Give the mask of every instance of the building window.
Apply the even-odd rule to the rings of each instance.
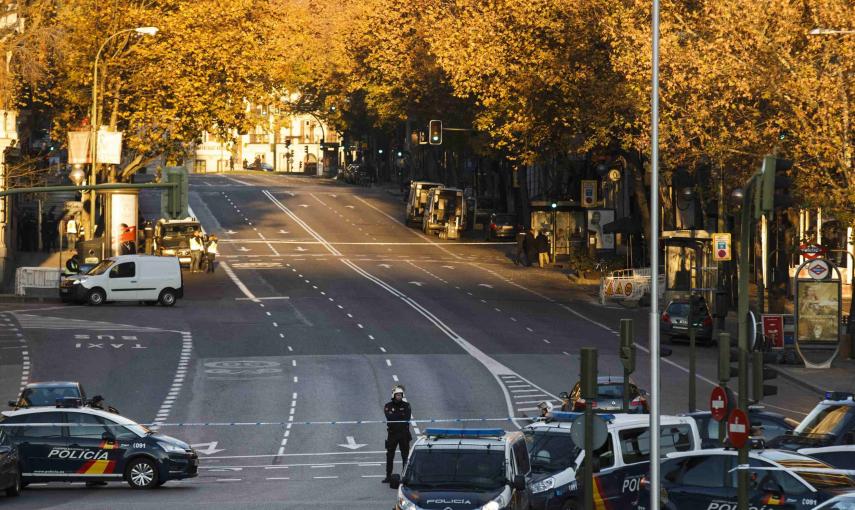
[[[265,144],[269,143],[269,135],[266,133],[251,133],[249,136],[249,144]]]
[[[194,173],[206,173],[206,165],[207,161],[203,159],[196,159],[194,165]]]

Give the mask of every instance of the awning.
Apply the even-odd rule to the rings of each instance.
[[[636,234],[640,234],[643,232],[641,222],[637,217],[624,217],[616,220],[603,226],[603,232],[608,234],[611,233]]]

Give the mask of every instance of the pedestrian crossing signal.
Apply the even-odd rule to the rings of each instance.
[[[443,135],[442,120],[431,120],[429,123],[429,143],[432,145],[442,145],[442,133]]]

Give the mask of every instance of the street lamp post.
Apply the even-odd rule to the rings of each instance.
[[[649,326],[650,330],[650,390],[651,396],[650,423],[650,510],[660,510],[660,403],[661,399],[659,363],[660,345],[658,306],[659,202],[658,198],[659,174],[659,61],[660,0],[653,0],[652,9],[652,82],[651,105],[651,179],[650,230],[651,294]]]
[[[154,36],[158,31],[158,27],[147,26],[120,30],[105,39],[98,50],[94,63],[93,70],[92,98],[90,128],[90,150],[91,170],[89,178],[91,186],[97,184],[97,143],[98,121],[97,98],[98,68],[101,53],[109,42],[118,36],[126,33],[133,32],[140,34]],[[90,218],[87,235],[88,239],[93,239],[95,232],[96,204],[96,192],[92,189],[90,197]]]

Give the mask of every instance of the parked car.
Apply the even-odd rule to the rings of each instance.
[[[689,319],[690,301],[683,299],[670,301],[660,318],[660,329],[663,340],[672,340],[676,337],[689,337]],[[698,299],[693,314],[693,320],[697,342],[713,343],[713,320],[709,310],[704,300]]]
[[[767,442],[791,432],[797,426],[798,422],[781,414],[770,412],[758,407],[751,407],[748,412],[751,425],[762,432],[762,439]],[[719,422],[713,420],[709,411],[700,411],[686,414],[696,420],[702,441],[702,447],[706,449],[711,448],[720,448],[726,446],[719,441]]]
[[[178,257],[161,257],[145,255],[123,255],[116,257],[105,259],[85,275],[74,276],[64,279],[60,285],[60,296],[64,299],[70,299],[96,306],[109,301],[136,301],[151,304],[159,303],[165,306],[172,306],[179,298],[183,297],[183,279]]]
[[[12,497],[18,496],[21,492],[23,487],[23,483],[20,468],[20,463],[19,450],[11,440],[9,434],[0,428],[0,490],[3,490],[7,496]]]
[[[246,168],[250,170],[268,171],[272,171],[274,170],[273,166],[265,162],[259,161],[254,161],[253,163],[249,164]]]
[[[499,213],[492,213],[485,227],[485,237],[487,240],[506,239],[514,239],[517,233],[516,218],[515,214]]]
[[[623,386],[624,380],[623,376],[601,376],[597,378],[598,390],[598,395],[593,404],[594,409],[598,411],[621,412],[623,404]],[[628,412],[635,413],[649,413],[646,390],[639,389],[630,379],[629,386],[630,403]],[[581,381],[576,383],[569,395],[569,399],[573,411],[585,411],[585,400],[581,396]]]

